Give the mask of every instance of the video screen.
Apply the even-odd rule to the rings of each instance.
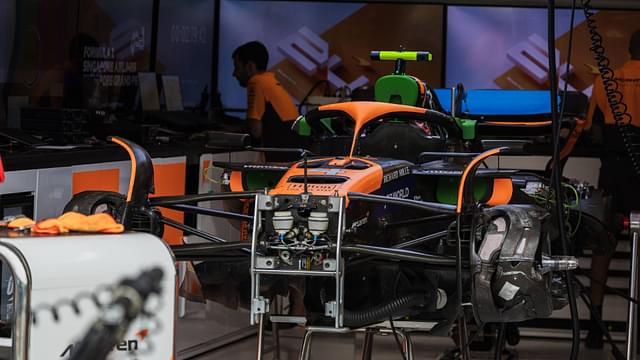
[[[201,95],[205,89],[207,93],[211,94],[212,52],[212,42],[214,14],[214,1],[206,0],[162,0],[160,4],[158,26],[158,41],[156,63],[156,69],[158,73],[170,75],[179,75],[182,99],[184,107],[194,107],[200,103]]]
[[[70,45],[74,55],[73,63],[81,64],[80,68],[75,68],[74,73],[84,85],[82,91],[84,97],[83,102],[86,107],[96,107],[116,109],[131,109],[136,106],[137,86],[137,73],[149,70],[152,24],[152,0],[138,1],[100,0],[80,0],[78,12],[78,31],[74,40]]]
[[[14,1],[7,0],[0,2],[0,87],[4,86],[6,82],[12,54],[14,36],[16,5]]]
[[[516,8],[449,6],[447,12],[447,46],[445,79],[447,88],[461,82],[467,88],[484,89],[548,89],[547,10],[542,8]],[[568,90],[581,91],[590,96],[594,79],[598,74],[593,57],[589,49],[591,45],[583,11],[578,9],[575,15],[573,49],[569,72],[566,71],[567,54],[571,9],[559,9],[556,14],[556,55],[561,90],[567,81]],[[596,13],[594,18],[603,37],[606,54],[610,59],[613,68],[621,67],[629,58],[628,43],[632,32],[639,28],[640,20],[640,12],[603,10]]]
[[[137,72],[149,70],[152,15],[152,1],[80,0],[23,0],[15,2],[15,10],[10,16],[16,19],[12,68],[8,77],[9,94],[13,96],[28,96],[30,105],[74,108],[94,108],[131,109],[134,105],[137,87]]]
[[[14,7],[8,13],[0,12],[12,20],[1,23],[0,27],[13,27],[8,33],[13,34],[13,38],[9,41],[13,42],[12,59],[12,67],[6,77],[8,88],[8,94],[16,96],[29,96],[32,104],[44,106],[63,103],[65,78],[68,63],[67,48],[76,31],[75,27],[77,16],[77,1],[71,0],[25,0],[6,3],[2,6]]]
[[[264,43],[270,54],[268,70],[273,72],[297,104],[319,80],[328,80],[330,84],[329,93],[345,86],[352,90],[365,85],[373,85],[376,79],[393,71],[395,65],[391,62],[377,62],[370,60],[369,53],[373,50],[422,50],[431,52],[434,56],[432,62],[412,63],[407,64],[407,72],[426,81],[433,87],[442,86],[443,5],[340,3],[222,0],[220,11],[220,34],[218,82],[222,103],[225,107],[246,108],[246,92],[232,75],[233,69],[232,53],[239,45],[256,40]],[[314,94],[321,95],[326,92],[320,85]]]

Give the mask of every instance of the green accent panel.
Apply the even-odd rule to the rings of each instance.
[[[287,171],[278,172],[270,171],[244,171],[242,175],[243,175],[244,182],[247,186],[246,191],[256,191],[261,190],[265,188],[271,189],[275,187],[282,177]]]
[[[457,200],[457,194],[460,177],[455,177],[446,176],[439,178],[436,188],[436,198],[437,202],[447,204],[456,204]],[[474,200],[477,201],[486,198],[488,191],[488,178],[474,178]]]
[[[331,125],[332,121],[332,118],[324,118],[320,119],[320,121],[325,127],[335,135],[335,131],[333,130]]]
[[[470,140],[475,139],[476,135],[476,125],[477,121],[475,120],[461,119],[457,119],[460,126],[462,130],[463,139],[466,140]]]
[[[380,51],[375,54],[371,54],[374,60],[389,61],[394,61],[399,59],[407,61],[432,61],[433,57],[431,53],[424,51]]]
[[[297,133],[301,136],[310,136],[311,134],[311,128],[306,120],[307,119],[303,117],[303,118],[299,120],[298,125]]]
[[[416,106],[419,93],[419,87],[415,80],[411,77],[403,75],[387,75],[378,79],[375,84],[375,97],[376,101]]]

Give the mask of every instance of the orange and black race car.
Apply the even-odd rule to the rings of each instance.
[[[303,160],[282,166],[222,163],[227,193],[148,198],[153,188],[153,168],[148,154],[139,146],[123,139],[112,139],[126,149],[132,158],[130,187],[126,197],[118,194],[80,193],[65,209],[91,213],[105,206],[129,229],[148,222],[150,231],[160,235],[164,224],[211,241],[204,244],[187,244],[172,247],[177,260],[202,260],[195,267],[205,297],[219,302],[245,304],[251,310],[251,323],[261,322],[268,313],[272,320],[314,326],[315,331],[368,327],[390,319],[406,318],[431,323],[433,332],[448,331],[458,318],[463,317],[462,304],[470,301],[477,322],[511,322],[549,316],[553,310],[566,304],[566,287],[556,271],[576,268],[575,258],[553,257],[550,251],[558,232],[548,210],[530,201],[516,201],[520,191],[512,182],[514,171],[480,168],[488,157],[506,152],[507,148],[497,148],[478,153],[460,152],[461,134],[453,119],[437,111],[402,105],[366,101],[323,106],[299,120],[296,126],[308,125],[313,138],[336,137],[349,149],[338,156],[303,154]],[[248,221],[249,241],[232,242],[161,216],[158,207]],[[254,209],[245,215],[190,205],[201,201],[243,199]],[[301,312],[279,315],[271,303],[276,294],[297,293],[291,301]],[[255,170],[271,172],[274,176],[262,178]],[[275,181],[270,189],[265,180]]]
[[[478,122],[461,120],[442,111],[380,101],[330,104],[311,111],[296,121],[293,129],[311,139],[310,150],[250,148],[248,135],[209,133],[211,147],[239,150],[299,152],[301,160],[285,164],[213,163],[224,169],[222,193],[148,198],[153,189],[153,168],[148,154],[140,146],[118,137],[112,140],[125,148],[133,160],[128,195],[88,192],[77,195],[65,209],[89,213],[106,208],[128,229],[139,229],[141,224],[147,224],[146,230],[161,236],[164,224],[205,239],[211,243],[177,245],[172,247],[177,260],[202,260],[194,267],[205,298],[251,309],[251,324],[263,322],[267,313],[272,321],[311,325],[314,332],[377,326],[382,322],[408,318],[431,323],[432,332],[448,332],[457,319],[466,324],[463,304],[470,303],[476,323],[515,322],[546,316],[567,303],[565,279],[556,272],[576,268],[575,257],[556,257],[558,230],[551,211],[535,200],[543,195],[527,193],[529,178],[513,170],[487,168],[485,159],[508,152],[508,147],[495,147],[477,140]],[[245,221],[246,241],[232,242],[161,216],[158,207]],[[191,205],[205,200],[244,200],[246,212],[241,214]],[[292,313],[280,313],[272,303],[276,296],[291,293]],[[391,98],[397,95],[393,87],[388,88]],[[487,123],[489,127],[515,126]],[[538,175],[533,174],[534,182],[542,183]]]

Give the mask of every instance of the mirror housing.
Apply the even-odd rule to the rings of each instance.
[[[311,128],[307,122],[305,117],[301,114],[294,122],[291,128],[294,132],[300,136],[302,136],[307,137],[311,135]]]

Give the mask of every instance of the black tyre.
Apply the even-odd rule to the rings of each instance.
[[[126,201],[125,196],[119,193],[106,191],[85,191],[75,195],[64,207],[64,212],[72,211],[87,215],[90,215],[100,213],[108,213],[119,223],[121,223]]]

